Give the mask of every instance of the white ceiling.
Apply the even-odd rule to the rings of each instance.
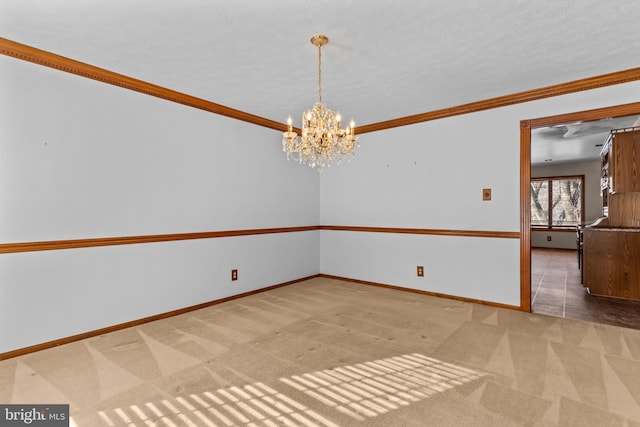
[[[332,41],[323,50],[323,98],[328,107],[339,110],[346,119],[353,117],[359,126],[621,70],[638,67],[640,0],[497,0],[473,1],[425,0],[384,1],[266,0],[0,0],[0,36],[273,120],[283,122],[290,113],[298,124],[301,112],[317,100],[316,48],[308,42],[313,33],[327,34]]]
[[[611,130],[640,126],[640,115],[629,116],[582,122],[577,122],[532,129],[531,134],[531,164],[535,166],[543,166],[555,164],[599,160],[602,146],[609,136]]]

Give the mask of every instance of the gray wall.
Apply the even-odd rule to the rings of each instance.
[[[347,167],[333,168],[320,176],[320,217],[322,224],[519,232],[520,226],[520,120],[530,119],[636,102],[640,81],[561,96],[362,135],[361,150]],[[321,230],[321,269],[324,273],[519,306],[520,288],[519,243],[517,239],[393,234]],[[482,188],[492,188],[492,201],[482,202]],[[416,265],[425,265],[425,277],[416,277]]]
[[[309,225],[344,225],[502,231],[519,231],[519,120],[637,101],[640,81],[362,135],[362,145],[353,161],[321,173],[286,161],[280,147],[280,133],[0,55],[0,239],[1,243]],[[0,255],[0,353],[232,295],[320,272],[508,304],[519,305],[520,272],[518,239],[320,231]],[[493,201],[482,202],[481,188],[493,188]],[[239,268],[240,280],[232,283],[229,277],[231,268]],[[415,277],[415,266],[425,265],[425,278]]]
[[[319,222],[318,172],[287,161],[281,150],[281,133],[0,55],[0,243],[4,243],[315,225]],[[22,253],[0,255],[0,353],[209,301],[319,273],[319,232],[305,232]],[[239,269],[239,281],[230,282],[230,270]]]

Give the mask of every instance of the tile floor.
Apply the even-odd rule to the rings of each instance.
[[[552,249],[532,248],[531,254],[532,260],[531,296],[532,302],[532,312],[617,326],[640,329],[640,301],[634,301],[589,295],[586,290],[581,284],[580,271],[578,267],[576,251]]]

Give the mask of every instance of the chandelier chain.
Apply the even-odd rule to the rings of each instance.
[[[318,98],[320,103],[322,103],[321,86],[321,45],[319,45],[318,48]]]

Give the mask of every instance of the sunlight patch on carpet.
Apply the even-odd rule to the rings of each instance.
[[[298,375],[279,379],[284,383],[338,411],[360,421],[377,416],[446,391],[481,378],[486,374],[419,354],[415,353]]]
[[[118,408],[108,411],[99,411],[98,415],[104,424],[110,427],[125,425],[130,426],[164,426],[168,427],[187,426],[191,427],[208,426],[217,426],[256,425],[277,426],[338,427],[338,426],[300,403],[262,383],[249,384],[251,385],[236,386],[158,401]]]

